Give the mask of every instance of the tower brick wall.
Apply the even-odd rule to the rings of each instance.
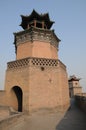
[[[28,67],[22,67],[24,68],[20,67],[21,68],[17,67],[19,68],[8,69],[6,73],[6,77],[5,86],[6,93],[8,97],[7,100],[7,105],[12,107],[16,110],[18,110],[18,105],[17,98],[13,90],[13,87],[17,86],[21,88],[23,93],[23,97],[22,101],[24,106],[25,106],[24,108],[25,110],[29,109],[26,107],[29,106],[28,101],[29,103],[28,99],[29,93],[28,94],[29,90],[29,71]]]
[[[30,102],[29,106],[30,111],[42,108],[56,108],[58,110],[66,108],[67,109],[69,105],[69,91],[67,91],[68,87],[67,77],[67,73],[66,75],[65,72],[63,77],[63,72],[58,72],[61,71],[59,70],[64,71],[63,68],[62,69],[60,65],[59,67],[60,62],[56,67],[45,67],[43,71],[42,72],[41,67],[31,67],[30,70],[30,85],[29,89],[30,93],[29,104]],[[33,83],[32,81],[33,79]]]
[[[58,55],[57,57],[57,49],[54,47],[50,45],[50,43],[38,41],[34,41],[33,43],[31,42],[27,42],[23,44],[20,44],[17,48],[17,53],[16,58],[17,60],[20,59],[28,57],[33,57],[44,58],[57,59]]]
[[[80,81],[79,83],[80,78],[78,78],[74,75],[72,76],[70,76],[69,81],[69,89],[70,97],[72,97],[80,93],[82,93],[82,87],[80,85]]]
[[[68,108],[69,104],[69,97],[68,86],[67,77],[66,68],[64,64],[58,60],[53,59],[37,58],[26,58],[26,59],[18,60],[13,62],[9,62],[6,74],[6,80],[5,84],[6,88],[5,87],[7,97],[9,97],[6,99],[7,105],[12,107],[16,110],[18,110],[18,105],[17,98],[13,90],[13,87],[16,86],[20,87],[23,93],[23,100],[22,98],[23,106],[23,111],[27,111],[31,112],[35,110],[46,108],[50,108],[51,109],[55,108],[60,109]],[[25,60],[26,60],[26,64],[25,65]]]

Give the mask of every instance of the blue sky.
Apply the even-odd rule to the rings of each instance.
[[[77,76],[82,78],[80,82],[83,87],[83,90],[86,91],[86,57],[85,59],[86,53],[86,0],[39,0],[0,0],[0,46],[1,44],[0,51],[0,87],[1,89],[4,87],[5,73],[7,62],[15,60],[15,49],[13,44],[14,40],[14,38],[13,33],[16,32],[20,31],[23,29],[18,25],[21,23],[21,19],[20,15],[22,14],[25,15],[29,15],[32,11],[34,9],[39,13],[46,13],[48,12],[52,21],[55,21],[55,23],[52,27],[52,29],[54,29],[56,34],[61,40],[59,48],[59,58],[67,67],[68,76],[75,74]]]

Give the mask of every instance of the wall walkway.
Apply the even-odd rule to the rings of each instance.
[[[7,120],[1,123],[0,126],[2,123],[2,127],[0,127],[0,130],[85,130],[86,128],[86,114],[78,108],[75,104],[75,100],[73,98],[71,101],[71,107],[66,113],[64,112],[55,112],[57,111],[53,112],[48,110],[44,110],[46,109],[36,112],[35,112],[29,115],[16,117],[12,119],[12,118],[9,120]]]
[[[68,110],[64,117],[60,122],[61,123],[57,124],[56,130],[85,130],[86,128],[86,114],[78,108],[75,104],[75,100],[73,98],[71,101],[71,109],[70,107],[69,112]]]

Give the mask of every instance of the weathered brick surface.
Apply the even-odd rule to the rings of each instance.
[[[76,87],[73,89],[74,95],[75,95],[79,93],[82,93],[82,87]]]
[[[30,102],[29,106],[30,104],[30,111],[31,109],[44,108],[51,108],[59,106],[61,102],[59,103],[60,98],[59,93],[60,89],[59,91],[60,87],[59,89],[58,74],[58,70],[56,66],[56,68],[48,67],[50,68],[46,67],[45,67],[43,72],[41,69],[41,67],[30,67],[30,85],[29,89],[30,93],[29,104]]]
[[[28,104],[29,106],[28,102],[29,90],[29,70],[27,67],[22,69],[21,68],[19,69],[7,70],[6,76],[6,80],[5,84],[6,94],[8,98],[7,97],[6,101],[7,99],[6,104],[13,107],[14,109],[18,110],[18,103],[17,98],[12,88],[15,86],[17,86],[21,88],[23,92],[23,102],[22,100],[25,109],[26,111]]]
[[[7,96],[6,101],[6,105],[11,106],[16,110],[18,110],[18,103],[17,98],[12,88],[15,86],[17,86],[21,88],[23,93],[23,111],[33,111],[38,109],[47,108],[55,108],[60,109],[66,107],[68,108],[69,104],[69,96],[68,85],[66,68],[63,65],[62,67],[60,62],[57,66],[44,66],[42,71],[42,66],[32,65],[30,65],[26,67],[15,69],[8,69],[6,73],[6,80],[5,84],[6,96]]]
[[[36,41],[32,42],[27,42],[23,44],[18,45],[17,48],[17,52],[16,59],[20,59],[28,57],[33,57],[44,58],[57,59],[58,58],[57,53],[57,49],[55,47],[51,46],[51,44],[46,42]]]
[[[32,56],[32,52],[33,44],[31,42],[27,42],[23,44],[20,44],[17,48],[17,52],[16,59],[20,59],[28,57],[31,57]]]

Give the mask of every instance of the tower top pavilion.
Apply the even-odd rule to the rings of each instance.
[[[20,26],[25,30],[15,33],[14,32],[15,39],[14,41],[16,53],[16,59],[21,59],[29,57],[48,58],[51,59],[58,59],[58,50],[60,39],[55,35],[54,30],[51,30],[52,24],[53,26],[54,21],[51,21],[49,17],[49,14],[48,13],[42,14],[37,13],[34,9],[31,14],[28,16],[21,15],[22,20]]]
[[[32,26],[40,28],[50,29],[52,26],[54,22],[55,21],[51,21],[49,17],[49,14],[48,13],[44,14],[41,14],[37,13],[34,9],[31,14],[28,16],[21,15],[22,21],[20,25],[24,30],[27,29]]]

